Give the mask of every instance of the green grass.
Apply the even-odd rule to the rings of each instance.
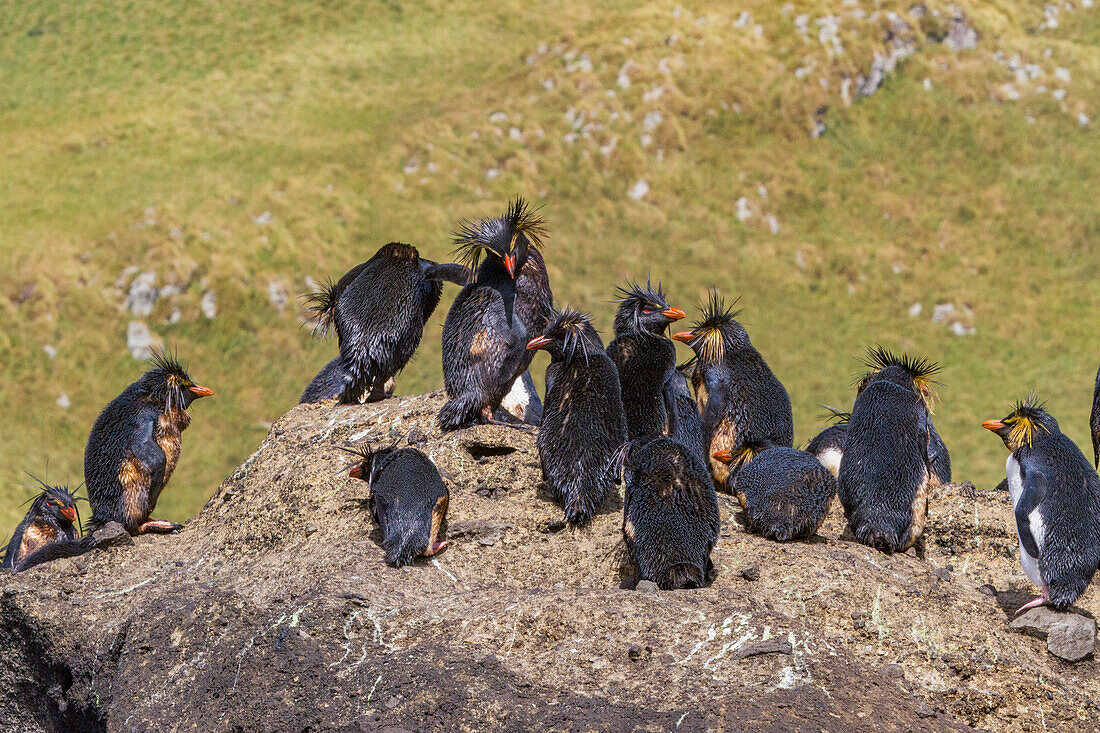
[[[218,396],[196,404],[181,463],[158,513],[169,520],[191,516],[335,351],[335,344],[311,342],[296,299],[281,313],[267,301],[268,282],[281,280],[293,297],[306,291],[305,279],[338,276],[390,239],[410,241],[432,258],[447,257],[449,234],[458,218],[496,213],[517,192],[544,203],[552,234],[546,253],[558,301],[592,311],[607,333],[614,286],[627,277],[661,277],[674,303],[691,311],[711,284],[741,297],[750,334],[793,396],[798,442],[819,429],[817,402],[849,405],[857,355],[876,342],[932,357],[945,365],[936,420],[952,452],[957,477],[991,487],[1003,473],[1003,447],[977,426],[1032,388],[1040,392],[1069,435],[1084,446],[1096,349],[1098,235],[1100,11],[1063,12],[1058,29],[1043,29],[1041,2],[960,3],[982,35],[977,50],[957,54],[925,40],[946,18],[919,24],[902,1],[877,5],[909,22],[918,49],[872,98],[841,104],[841,79],[867,70],[888,21],[844,19],[841,55],[832,56],[818,38],[817,17],[853,11],[839,0],[799,1],[790,14],[763,0],[724,10],[695,3],[560,2],[537,6],[515,2],[274,2],[258,14],[248,2],[162,3],[0,3],[0,140],[7,163],[0,195],[0,527],[13,527],[29,494],[22,471],[79,484],[84,441],[99,409],[143,370],[125,351],[126,313],[114,284],[127,266],[157,270],[159,285],[178,281],[183,294],[159,304],[147,323]],[[439,336],[444,304],[398,388],[408,394],[441,386]],[[959,338],[929,316],[940,301],[972,308],[976,334]],[[1044,77],[1022,85],[994,55],[1041,65]],[[205,289],[215,290],[219,316],[208,322],[198,310]],[[811,139],[812,118],[823,105],[827,134]],[[640,202],[625,195],[638,178],[651,187]],[[642,145],[643,119],[656,110],[662,116]],[[1068,91],[1063,101],[1032,91],[1039,84]],[[616,86],[618,71],[630,59],[630,88]],[[810,14],[808,38],[797,33],[794,17]],[[737,219],[738,198],[747,197],[753,218]],[[1003,100],[1006,82],[1020,87],[1021,100]],[[1071,82],[1055,81],[1055,66],[1070,69]],[[54,404],[63,391],[72,401],[67,411]]]

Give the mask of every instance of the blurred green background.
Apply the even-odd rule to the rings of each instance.
[[[175,521],[193,515],[225,476],[251,452],[337,346],[311,340],[299,297],[315,281],[338,276],[390,239],[410,241],[427,257],[446,258],[457,219],[499,213],[516,192],[542,204],[552,234],[545,250],[558,302],[590,310],[607,334],[614,286],[627,278],[661,278],[674,304],[694,315],[708,285],[741,297],[750,336],[791,393],[800,444],[821,428],[819,402],[848,407],[859,354],[876,343],[937,359],[944,365],[936,421],[951,450],[957,478],[990,488],[1003,476],[1004,448],[977,424],[1034,388],[1085,452],[1088,409],[1098,359],[1100,11],[1016,0],[958,3],[965,21],[948,4],[855,0],[707,4],[694,2],[295,2],[161,2],[0,2],[0,139],[5,161],[0,190],[0,533],[10,531],[24,511],[26,470],[56,482],[80,483],[84,442],[98,410],[144,370],[127,349],[127,330],[142,324],[189,363],[192,377],[218,394],[195,405],[180,465],[157,513]],[[403,394],[441,387],[438,332],[455,289],[449,285],[417,358],[398,380]],[[127,297],[142,272],[159,296],[148,316],[128,309]]]

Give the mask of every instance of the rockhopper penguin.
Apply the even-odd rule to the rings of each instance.
[[[544,475],[551,493],[564,509],[566,519],[577,526],[587,523],[603,504],[611,489],[617,467],[611,467],[616,450],[626,441],[626,424],[617,373],[587,315],[571,309],[565,309],[554,317],[543,334],[532,339],[526,347],[531,350],[544,349],[550,353],[551,362],[546,371],[546,398],[537,444]]]
[[[815,456],[818,460],[835,478],[838,474],[843,451],[844,441],[847,434],[848,423],[851,417],[850,413],[840,411],[826,405],[821,405],[830,412],[824,418],[833,423],[829,425],[813,438],[806,448],[806,452]]]
[[[983,427],[997,434],[1011,453],[1006,463],[1007,482],[1014,509],[1015,527],[1019,542],[1021,565],[1028,578],[1041,589],[1041,595],[1019,609],[1018,613],[1046,603],[1059,608],[1069,607],[1084,592],[1100,563],[1100,478],[1077,446],[1061,432],[1057,422],[1032,395],[1025,402],[1017,403],[1008,417],[983,421]]]
[[[743,442],[768,442],[776,446],[792,447],[793,441],[793,417],[789,394],[751,343],[746,331],[736,319],[740,312],[727,307],[717,292],[711,291],[709,299],[703,308],[702,317],[690,330],[674,334],[673,338],[689,345],[693,349],[692,380],[700,410],[705,444],[712,474],[717,488],[725,488],[729,467],[713,458],[715,452],[738,449]]]
[[[413,447],[400,449],[392,446],[345,449],[361,459],[349,471],[350,476],[367,482],[370,490],[369,507],[373,518],[381,527],[386,563],[398,567],[411,564],[416,558],[433,556],[449,544],[440,538],[449,502],[449,493],[435,465],[427,455]]]
[[[766,443],[742,443],[737,452],[721,451],[715,454],[716,459],[731,465],[727,489],[735,496],[742,507],[748,528],[768,538],[779,541],[808,538],[818,530],[826,518],[836,491],[836,479],[812,453],[785,447],[771,447]]]
[[[425,323],[440,302],[443,279],[464,285],[470,274],[463,265],[439,264],[420,258],[417,248],[401,242],[390,242],[382,247],[368,260],[349,271],[335,284],[330,283],[319,291],[308,296],[318,320],[315,332],[323,336],[334,326],[339,340],[340,356],[324,367],[302,394],[301,402],[315,402],[337,396],[342,403],[357,404],[364,399],[375,400],[386,397],[385,386],[410,361],[421,340]]]
[[[76,505],[78,499],[64,487],[47,485],[39,480],[42,490],[33,500],[25,517],[18,525],[4,553],[0,568],[23,570],[52,558],[55,553],[47,552],[51,547],[64,546],[78,546],[79,517]]]
[[[633,567],[635,581],[649,580],[665,590],[702,587],[712,579],[713,570],[710,554],[717,541],[720,525],[717,498],[705,464],[680,444],[668,438],[633,440],[621,448],[620,479],[626,484],[623,526],[624,542]]]
[[[648,281],[645,287],[632,283],[618,289],[618,307],[614,322],[615,337],[608,346],[607,354],[617,368],[626,413],[629,438],[658,437],[668,432],[668,420],[663,391],[676,365],[675,347],[665,334],[669,324],[684,317],[684,312],[667,304],[661,283],[654,289]]]
[[[107,405],[97,419],[90,433],[84,456],[85,481],[92,512],[89,527],[94,530],[111,521],[119,522],[132,534],[175,531],[183,525],[150,518],[161,492],[168,483],[180,457],[182,432],[189,426],[191,418],[187,411],[194,400],[212,395],[213,391],[192,381],[184,367],[173,357],[157,352],[151,361],[151,369]]]
[[[938,365],[927,360],[894,355],[878,346],[869,351],[865,364],[871,369],[861,386],[852,411],[839,471],[838,491],[849,525],[858,541],[887,553],[902,552],[918,543],[927,517],[929,489],[940,481],[933,469],[930,451],[931,430],[930,407],[934,396],[932,376],[939,370]]]
[[[502,217],[463,223],[455,236],[458,256],[470,267],[472,281],[456,296],[445,321],[442,338],[442,368],[448,399],[436,419],[442,430],[448,431],[470,426],[478,422],[494,423],[493,414],[518,378],[527,370],[535,352],[526,349],[527,342],[544,331],[549,321],[553,300],[545,264],[539,251],[546,232],[544,222],[521,198],[516,198]]]

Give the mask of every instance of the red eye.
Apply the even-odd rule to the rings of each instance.
[[[651,312],[651,310],[649,309],[643,309],[643,313],[646,314],[652,313]]]

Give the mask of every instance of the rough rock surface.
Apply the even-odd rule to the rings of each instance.
[[[1031,609],[1013,621],[1011,627],[1047,640],[1047,649],[1056,656],[1070,662],[1076,662],[1093,653],[1095,649],[1097,636],[1097,626],[1095,620],[1076,613],[1062,612],[1046,606]]]
[[[1033,593],[1016,560],[1007,495],[956,486],[942,487],[932,498],[926,557],[888,556],[843,539],[843,520],[837,505],[817,538],[783,545],[746,534],[736,520],[732,498],[720,496],[723,523],[713,584],[702,590],[642,592],[622,589],[621,498],[615,497],[587,530],[567,529],[541,482],[533,432],[489,425],[441,436],[431,422],[444,398],[436,393],[361,406],[301,405],[276,422],[259,448],[214,494],[205,508],[178,535],[138,537],[133,546],[109,548],[0,579],[0,730],[167,731],[750,730],[1091,730],[1096,725],[1100,678],[1094,656],[1071,666],[1046,653],[1043,642],[1009,629],[1010,613]],[[352,460],[339,446],[406,436],[434,457],[451,490],[450,545],[438,558],[398,570],[386,566],[365,503],[367,487],[344,473]],[[1095,589],[1080,601],[1083,612],[1100,612]]]

